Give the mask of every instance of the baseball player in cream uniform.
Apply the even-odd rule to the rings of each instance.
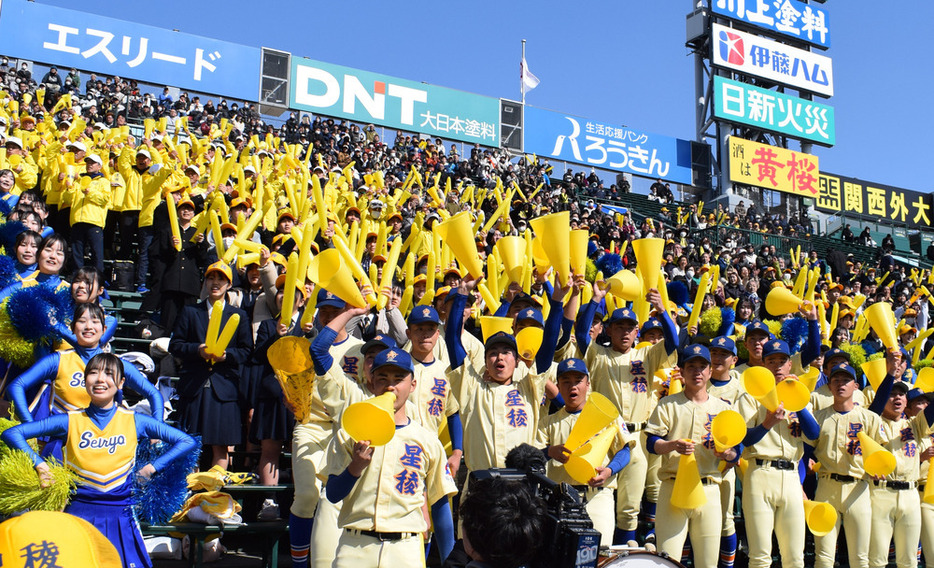
[[[730,408],[730,404],[708,394],[707,386],[710,376],[710,359],[708,347],[696,344],[686,347],[682,354],[681,374],[684,381],[684,390],[661,400],[649,420],[646,429],[648,451],[662,455],[663,461],[660,471],[661,486],[657,514],[656,535],[658,549],[679,562],[685,540],[689,535],[694,552],[694,566],[712,568],[718,563],[720,537],[723,526],[720,487],[722,476],[718,467],[720,460],[737,461],[741,447],[729,448],[721,453],[716,451],[710,430],[713,418],[722,411]],[[695,509],[682,509],[672,504],[673,489],[680,461],[680,455],[695,454],[706,503]]]
[[[640,348],[634,348],[639,329],[637,316],[630,308],[615,309],[606,322],[606,328],[611,340],[609,348],[591,342],[589,324],[606,294],[601,281],[594,283],[594,296],[579,319],[576,331],[577,345],[586,352],[584,359],[593,378],[592,389],[606,396],[618,408],[630,434],[638,434],[630,463],[618,478],[617,503],[617,528],[622,532],[613,541],[622,542],[634,541],[642,497],[645,487],[648,462],[645,447],[644,429],[655,402],[652,384],[656,370],[662,368],[669,356],[677,347],[677,334],[675,326],[663,305],[660,294],[654,289],[647,294],[647,300],[657,310],[663,329],[665,340],[654,345]]]

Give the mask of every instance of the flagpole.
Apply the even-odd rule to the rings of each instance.
[[[525,102],[525,97],[524,74],[528,71],[524,68],[525,62],[525,51],[526,39],[521,39],[522,43],[521,64],[522,68],[520,74],[520,82],[521,102],[524,108]]]

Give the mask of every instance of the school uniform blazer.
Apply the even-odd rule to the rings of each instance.
[[[205,340],[209,319],[206,302],[201,302],[193,306],[186,306],[179,316],[169,346],[169,352],[181,360],[180,379],[176,387],[179,396],[187,398],[194,397],[200,389],[204,388],[206,382],[210,379],[210,387],[218,399],[226,402],[238,400],[238,385],[242,366],[251,356],[253,343],[249,320],[245,312],[228,304],[224,307],[221,325],[221,331],[232,314],[239,314],[240,320],[236,332],[226,350],[226,360],[211,365],[199,355],[198,348]]]

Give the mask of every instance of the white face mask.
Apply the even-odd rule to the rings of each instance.
[[[233,243],[235,239],[235,237],[223,237],[222,241],[223,241],[224,248],[225,250],[230,248],[230,247]]]
[[[693,278],[695,273],[693,268],[689,268],[686,270],[686,274],[688,278]]]

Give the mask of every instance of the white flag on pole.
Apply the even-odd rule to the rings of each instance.
[[[540,81],[529,69],[525,58],[523,57],[520,64],[521,70],[521,77],[523,89],[523,93],[527,92],[535,88],[539,85]]]

